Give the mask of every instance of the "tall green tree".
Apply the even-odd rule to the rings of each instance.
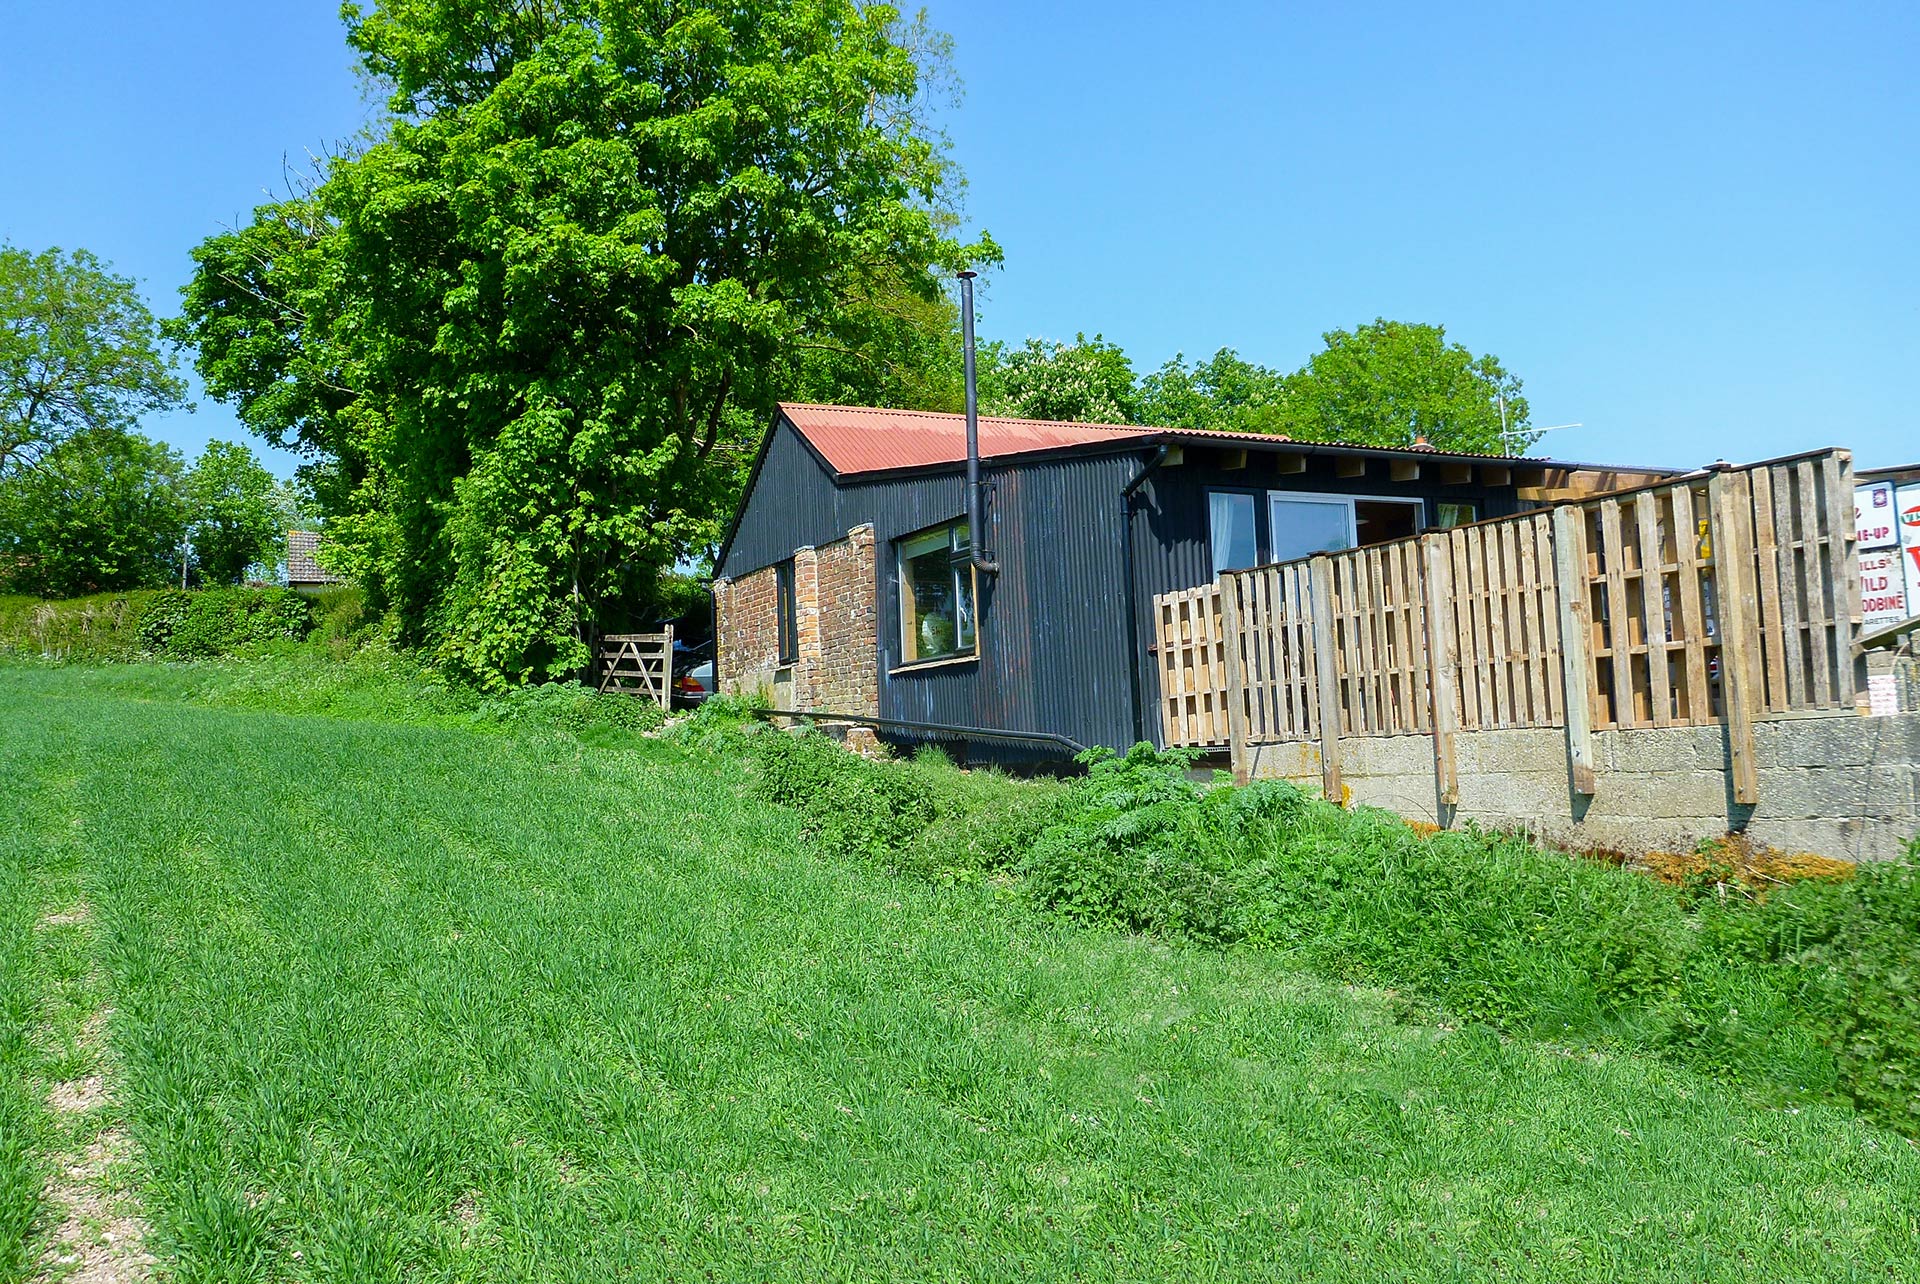
[[[1325,347],[1285,381],[1285,392],[1267,429],[1303,440],[1344,440],[1376,445],[1406,446],[1422,435],[1435,447],[1497,455],[1524,448],[1538,436],[1528,431],[1528,407],[1519,381],[1491,355],[1477,356],[1460,344],[1446,342],[1444,327],[1379,319],[1350,331],[1336,330],[1324,334]],[[1508,435],[1503,439],[1501,401],[1504,396]]]
[[[35,464],[0,483],[0,580],[12,591],[53,598],[162,585],[179,576],[186,521],[180,456],[170,448],[140,436],[113,430],[94,430],[69,436],[45,453]]]
[[[1244,360],[1233,349],[1222,348],[1212,358],[1187,365],[1181,353],[1141,380],[1139,413],[1141,421],[1151,425],[1212,430],[1275,432],[1286,395],[1286,375]]]
[[[159,328],[131,279],[115,275],[91,252],[50,249],[37,254],[0,243],[0,480],[34,465],[67,438],[83,432],[130,429],[144,412],[168,409],[184,402],[185,387],[172,373],[173,358],[161,342]]]
[[[915,388],[916,349],[945,342],[912,311],[943,319],[940,277],[998,254],[990,241],[965,247],[952,234],[957,174],[921,106],[926,30],[882,6],[835,0],[682,3],[677,0],[388,0],[345,10],[349,40],[369,73],[391,89],[391,117],[362,152],[334,160],[316,186],[258,210],[249,226],[201,245],[178,333],[194,342],[206,385],[267,439],[308,451],[335,554],[413,640],[490,685],[567,673],[586,662],[585,633],[650,592],[661,570],[715,543],[776,400],[802,391]]]
[[[1080,333],[1071,344],[1031,337],[1014,349],[997,342],[982,345],[977,365],[980,405],[987,414],[1075,422],[1132,423],[1137,417],[1139,405],[1133,368],[1123,349],[1098,335],[1090,339]]]
[[[187,538],[202,579],[212,584],[231,585],[241,583],[249,566],[273,562],[287,528],[282,525],[281,500],[277,481],[245,445],[212,440],[184,477],[182,492],[188,519]]]

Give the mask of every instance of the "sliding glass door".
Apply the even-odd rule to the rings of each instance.
[[[1356,541],[1353,501],[1343,496],[1316,496],[1284,492],[1269,492],[1269,550],[1265,561],[1269,563],[1286,562],[1324,552],[1331,552],[1353,547]]]

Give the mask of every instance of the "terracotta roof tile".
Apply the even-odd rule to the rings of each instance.
[[[287,579],[290,584],[338,584],[346,581],[320,567],[315,558],[320,539],[319,533],[306,531],[289,531],[287,538]]]

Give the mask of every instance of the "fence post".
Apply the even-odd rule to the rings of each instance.
[[[1428,676],[1437,796],[1442,805],[1455,807],[1460,799],[1455,739],[1459,724],[1458,681],[1458,635],[1453,625],[1451,567],[1446,535],[1432,534],[1421,537],[1424,596],[1423,606],[1429,672]]]
[[[1746,806],[1759,802],[1753,723],[1759,677],[1755,644],[1761,625],[1750,565],[1749,529],[1738,506],[1745,478],[1727,471],[1715,471],[1708,480],[1717,631],[1721,649],[1722,685],[1735,801]]]
[[[1225,691],[1232,776],[1235,784],[1247,784],[1250,778],[1250,763],[1248,753],[1248,699],[1242,647],[1242,602],[1239,576],[1229,573],[1219,579],[1225,663]]]
[[[1842,704],[1862,698],[1866,688],[1866,654],[1858,645],[1864,628],[1860,577],[1852,547],[1856,537],[1854,524],[1844,515],[1851,513],[1855,483],[1851,451],[1837,450],[1822,465],[1828,491],[1829,552],[1834,575],[1836,676],[1841,688],[1836,694]]]
[[[1333,635],[1333,601],[1330,558],[1323,554],[1312,557],[1310,565],[1310,594],[1311,624],[1314,638],[1318,728],[1322,762],[1323,793],[1327,800],[1344,806],[1339,747],[1341,707]]]
[[[661,680],[658,696],[660,707],[671,712],[673,680],[673,650],[674,628],[671,622],[665,624],[662,641]]]
[[[1576,505],[1561,505],[1552,511],[1553,546],[1567,743],[1573,791],[1591,798],[1597,791],[1591,699],[1592,665],[1592,627],[1587,568],[1584,510]]]

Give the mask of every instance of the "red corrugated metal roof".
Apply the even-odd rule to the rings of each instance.
[[[849,475],[965,462],[965,435],[963,414],[860,407],[781,403],[781,410],[838,474]],[[1285,436],[1239,432],[1005,418],[979,417],[980,455],[991,459],[1141,438],[1174,437],[1224,441],[1289,442]],[[1421,447],[1395,452],[1409,455],[1479,459],[1495,457]],[[1317,449],[1380,451],[1384,448],[1349,442],[1318,441],[1299,443]],[[1498,460],[1505,464],[1583,467],[1549,459],[1512,457]]]
[[[963,462],[965,458],[965,416],[950,413],[781,403],[782,412],[840,475]],[[977,424],[982,458],[997,458],[1151,435],[1155,430],[1134,426],[980,417]]]

